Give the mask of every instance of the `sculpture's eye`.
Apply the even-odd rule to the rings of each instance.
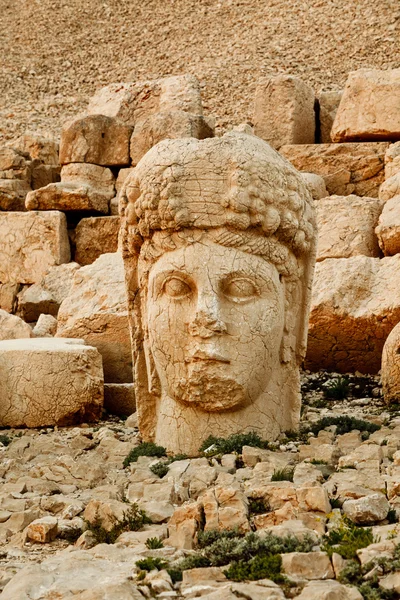
[[[163,289],[164,293],[173,298],[180,298],[188,296],[192,291],[190,286],[182,279],[178,277],[174,276],[169,278],[164,284]]]
[[[240,277],[229,280],[224,286],[223,291],[225,295],[234,300],[239,301],[243,301],[251,299],[259,295],[259,291],[257,287],[254,282],[249,279],[243,277]]]

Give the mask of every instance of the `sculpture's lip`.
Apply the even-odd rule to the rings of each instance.
[[[186,362],[208,361],[213,362],[220,362],[228,364],[230,363],[230,360],[215,350],[208,349],[210,350],[199,349],[199,348],[194,351]]]

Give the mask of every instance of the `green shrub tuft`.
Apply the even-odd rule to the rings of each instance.
[[[159,462],[149,467],[151,468],[150,469],[154,474],[160,478],[163,478],[169,471],[169,467],[167,463]]]
[[[344,516],[341,520],[340,524],[335,528],[329,531],[324,537],[322,546],[324,551],[331,557],[334,552],[346,559],[357,559],[357,550],[366,547],[374,542],[374,539],[371,528],[359,527],[352,522],[351,520]]]
[[[293,482],[294,470],[293,468],[285,467],[287,468],[275,470],[272,475],[271,480],[272,481],[288,481]]]
[[[323,387],[324,397],[331,400],[341,400],[347,398],[349,391],[349,383],[348,379],[343,377],[339,377],[331,381]]]
[[[97,511],[93,522],[85,521],[88,530],[92,532],[97,542],[100,543],[113,544],[122,533],[126,531],[139,531],[145,524],[149,524],[152,522],[143,510],[139,509],[138,505],[134,502],[129,508],[124,515],[123,520],[118,520],[114,516],[112,530],[108,530],[103,527],[101,519]]]
[[[269,448],[268,442],[261,439],[259,435],[255,432],[250,432],[243,434],[234,434],[226,438],[220,438],[213,436],[209,436],[202,444],[199,449],[199,453],[205,453],[209,456],[220,454],[227,454],[236,453],[241,454],[243,446],[249,446],[261,448]],[[210,446],[213,449],[209,450]]]
[[[307,429],[316,435],[318,435],[319,431],[323,430],[328,427],[334,425],[337,427],[336,432],[338,436],[356,429],[362,432],[372,433],[380,429],[380,426],[357,418],[346,415],[335,417],[324,417]]]
[[[287,579],[281,574],[282,560],[280,554],[272,555],[256,556],[249,561],[244,561],[242,560],[232,563],[228,569],[224,571],[227,578],[236,581],[254,580],[265,579],[269,579],[277,583],[283,583]]]
[[[146,547],[149,549],[160,549],[164,547],[163,541],[159,538],[155,537],[151,538],[148,538],[145,543]]]
[[[169,566],[167,562],[157,557],[150,557],[143,559],[136,562],[136,566],[143,571],[149,572],[153,570],[160,570],[165,569]]]
[[[133,462],[137,462],[138,458],[141,456],[156,457],[160,458],[166,455],[166,449],[151,442],[144,442],[131,450],[128,455],[124,460],[123,465],[125,468],[129,466],[129,464]]]

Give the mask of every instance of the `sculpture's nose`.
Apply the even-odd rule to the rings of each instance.
[[[227,326],[221,318],[218,298],[212,294],[204,294],[199,296],[196,311],[193,319],[189,324],[189,333],[193,336],[198,336],[204,338],[212,337],[213,335],[227,332]]]

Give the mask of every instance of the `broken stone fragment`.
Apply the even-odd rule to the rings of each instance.
[[[50,338],[37,339],[11,340],[0,342],[0,376],[2,383],[0,390],[0,426],[20,427],[18,426],[39,427],[54,425],[64,425],[97,420],[101,413],[103,402],[103,371],[101,357],[96,349],[85,345],[79,340],[65,340]]]
[[[12,315],[5,311],[0,308],[0,340],[11,340],[25,338],[29,338],[33,337],[32,328],[20,318],[18,316]]]
[[[282,570],[291,578],[302,580],[319,580],[334,579],[334,573],[331,562],[328,555],[324,552],[293,552],[291,553],[286,553],[281,555],[282,559]]]
[[[377,238],[374,231],[381,211],[381,205],[378,199],[372,198],[361,198],[354,195],[348,196],[332,196],[324,198],[316,203],[316,207],[318,231],[318,245],[317,260],[321,261],[327,258],[346,258],[359,255],[374,257],[379,257],[379,247]]]
[[[320,140],[323,144],[332,142],[331,131],[335,117],[343,92],[342,90],[338,91],[329,91],[321,92],[318,97],[319,111]]]
[[[400,141],[393,144],[391,144],[385,154],[385,179],[388,179],[400,171]]]
[[[87,265],[93,263],[101,254],[112,253],[116,252],[118,248],[118,238],[120,226],[120,218],[116,216],[108,217],[91,217],[83,219],[79,222],[75,230],[75,260],[81,265]]]
[[[332,139],[336,142],[342,142],[384,140],[390,140],[397,141],[400,137],[400,104],[398,100],[400,92],[400,68],[390,70],[362,69],[348,73],[348,77],[332,128]]]
[[[299,595],[295,597],[295,600],[363,600],[363,597],[359,591],[354,587],[341,584],[337,581],[333,580],[328,580],[326,581],[312,581],[307,584]]]
[[[384,520],[389,512],[390,505],[383,493],[376,493],[356,499],[349,499],[344,502],[342,508],[345,515],[355,523],[361,525],[369,525]]]
[[[56,318],[49,314],[40,314],[37,322],[32,331],[34,337],[40,337],[38,338],[47,337],[54,337],[57,329],[57,322]]]
[[[255,94],[254,125],[254,133],[277,149],[286,144],[313,144],[315,140],[315,117],[314,108],[315,98],[313,90],[304,81],[289,75],[283,74],[276,77],[264,78],[258,81]]]
[[[47,165],[51,165],[55,166],[59,164],[58,157],[59,144],[55,140],[38,135],[32,132],[26,132],[13,143],[13,148],[23,153],[29,154],[31,160],[38,160]]]
[[[32,189],[28,182],[22,179],[0,179],[0,210],[5,211],[25,211],[25,200],[27,195]]]
[[[359,196],[378,197],[379,187],[384,180],[384,161],[385,153],[389,146],[387,142],[374,143],[321,144],[289,145],[282,146],[279,152],[299,170],[318,174],[324,178],[327,189],[330,195],[334,194],[346,196],[352,194]]]
[[[400,252],[400,195],[396,195],[385,203],[378,222],[375,232],[378,238],[379,245],[382,251],[385,256],[392,256]]]
[[[0,246],[0,282],[5,283],[21,283],[32,284],[40,280],[50,267],[69,262],[70,258],[70,249],[67,231],[67,224],[65,215],[57,211],[44,212],[14,212],[0,213],[0,238],[2,242]]]
[[[66,123],[62,129],[60,147],[60,164],[65,165],[69,163],[90,163],[103,166],[126,166],[130,164],[129,153],[129,144],[132,128],[111,117],[99,114],[85,116]]]
[[[391,331],[384,345],[382,356],[382,385],[383,395],[386,403],[398,403],[400,400],[400,322]]]
[[[57,537],[58,529],[58,522],[57,518],[51,516],[47,516],[39,519],[33,520],[28,526],[26,530],[26,535],[27,539],[35,542],[42,543],[48,543],[52,541]]]
[[[312,173],[302,172],[301,175],[305,180],[312,194],[314,200],[317,201],[329,195],[326,188],[324,179],[319,175]]]
[[[379,199],[384,202],[386,202],[396,196],[400,195],[400,172],[397,172],[389,178],[384,181],[380,187],[379,192]]]

